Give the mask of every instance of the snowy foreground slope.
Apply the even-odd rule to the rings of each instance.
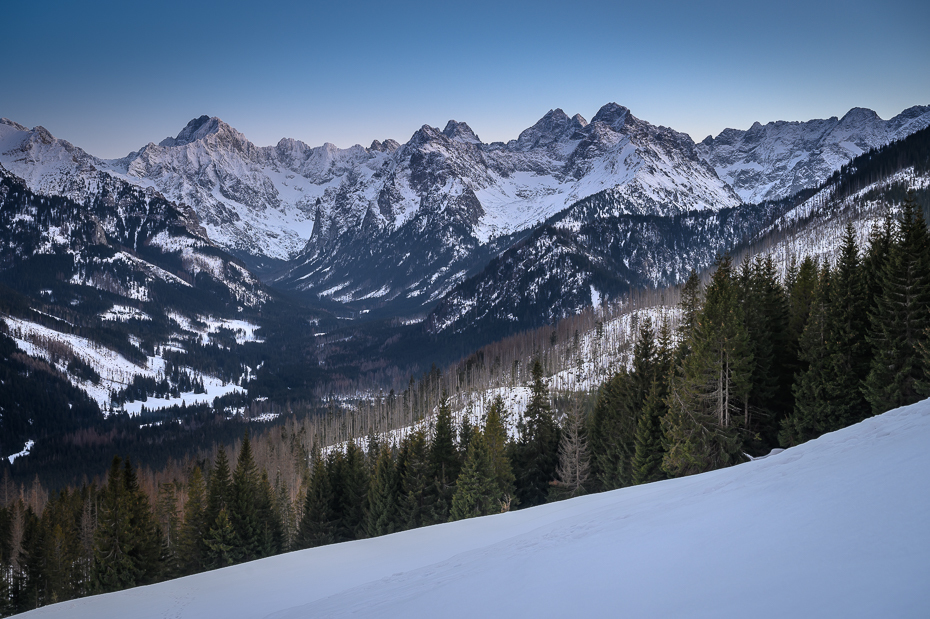
[[[25,616],[82,619],[109,617],[273,617],[277,619],[343,616],[369,617],[582,616],[653,617],[928,617],[930,608],[930,401],[896,410],[767,458],[712,473],[590,496],[536,508],[289,554],[157,585],[42,608]]]

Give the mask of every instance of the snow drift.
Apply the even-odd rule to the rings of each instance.
[[[44,607],[25,616],[76,619],[110,617],[272,617],[278,619],[343,616],[374,617],[575,616],[660,617],[927,617],[930,605],[930,400],[898,409],[792,449],[729,469],[561,502],[527,510],[420,529],[373,539],[301,551],[156,585]]]

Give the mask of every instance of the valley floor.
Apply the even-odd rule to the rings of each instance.
[[[878,416],[792,449],[728,469],[549,504],[540,507],[292,553],[151,586],[44,607],[23,616],[41,618],[96,619],[106,617],[177,618],[420,617],[528,616],[703,617],[928,617],[930,603],[930,400]]]

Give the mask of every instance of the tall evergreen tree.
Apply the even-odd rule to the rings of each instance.
[[[137,474],[128,457],[124,464],[123,479],[128,500],[130,530],[132,534],[134,550],[130,553],[139,571],[138,584],[149,584],[153,582],[160,576],[162,567],[160,562],[161,550],[161,534],[155,521],[151,505],[148,498],[139,485]]]
[[[803,369],[797,374],[794,388],[795,402],[793,413],[782,422],[782,428],[779,436],[781,444],[787,447],[805,442],[822,434],[824,430],[824,421],[828,418],[829,396],[826,390],[830,361],[827,345],[829,334],[829,324],[832,277],[829,265],[824,264],[810,306],[808,320],[799,343],[799,358]]]
[[[594,464],[593,469],[601,488],[608,490],[632,484],[632,460],[635,454],[635,437],[639,420],[651,385],[657,374],[657,354],[655,334],[651,319],[647,317],[639,323],[630,371],[622,370],[609,380],[599,391],[592,417],[591,432],[591,445]]]
[[[881,293],[871,318],[870,342],[873,352],[871,367],[865,382],[864,391],[875,415],[893,408],[915,402],[921,397],[917,386],[923,378],[923,363],[919,353],[919,345],[930,322],[930,240],[921,210],[913,199],[909,198],[905,203],[895,239],[880,278]]]
[[[343,458],[337,459],[339,474],[334,479],[338,518],[337,541],[344,541],[364,538],[367,532],[366,517],[369,477],[369,473],[363,452],[354,441],[350,439]]]
[[[241,543],[228,516],[225,505],[220,511],[204,539],[206,550],[206,564],[212,569],[224,567],[231,565],[237,561],[240,554],[239,550]]]
[[[228,459],[225,449],[221,444],[218,450],[209,479],[206,504],[204,515],[204,530],[209,531],[214,525],[220,511],[229,505],[231,494],[231,474]]]
[[[179,538],[179,547],[183,573],[190,574],[203,570],[203,538],[207,532],[205,525],[206,488],[200,468],[195,466],[190,475],[187,486],[187,500],[184,507],[183,523]]]
[[[789,288],[788,348],[791,361],[796,359],[793,373],[805,370],[804,362],[799,360],[800,339],[807,324],[814,294],[819,282],[819,266],[813,258],[806,256],[798,267],[797,274],[793,279]]]
[[[436,416],[433,439],[429,447],[429,459],[432,481],[427,490],[426,502],[429,507],[429,512],[423,514],[424,523],[447,522],[454,490],[454,485],[460,470],[460,463],[455,442],[455,434],[448,397],[443,393]]]
[[[661,421],[668,410],[665,400],[667,396],[667,387],[663,380],[655,379],[644,407],[643,412],[639,419],[635,439],[635,453],[631,464],[632,472],[632,482],[637,485],[661,480],[666,478],[666,474],[662,467],[663,459],[665,455],[664,438]]]
[[[334,501],[335,497],[331,483],[329,468],[320,453],[319,448],[315,448],[312,455],[312,471],[295,542],[295,548],[300,549],[315,547],[335,542]]]
[[[743,418],[742,404],[751,388],[752,356],[734,281],[729,255],[719,259],[691,340],[686,347],[691,351],[680,363],[673,376],[668,400],[669,412],[664,419],[664,428],[669,447],[663,461],[663,468],[671,477],[703,472],[742,461],[742,438],[738,430]]]
[[[261,537],[259,557],[273,556],[285,548],[283,541],[284,534],[281,515],[277,508],[275,497],[275,493],[266,470],[262,470],[258,489],[256,507]]]
[[[681,314],[678,330],[679,349],[677,357],[682,358],[689,353],[688,346],[692,340],[697,326],[699,313],[703,303],[702,298],[703,291],[700,279],[695,271],[691,271],[687,280],[681,289],[679,307]]]
[[[743,424],[748,440],[746,447],[756,453],[765,453],[777,444],[777,434],[780,420],[788,413],[791,405],[790,391],[793,365],[790,358],[788,330],[789,316],[787,296],[778,279],[775,264],[771,258],[758,257],[750,263],[748,259],[741,265],[738,283],[745,326],[752,356],[751,379],[752,386],[743,403]]]
[[[488,410],[485,421],[483,431],[497,486],[497,497],[501,504],[501,510],[508,510],[514,495],[514,487],[515,479],[511,463],[507,453],[508,436],[504,421],[507,415],[502,396],[496,396]]]
[[[369,538],[392,533],[398,530],[398,503],[400,495],[400,484],[397,478],[395,465],[390,448],[382,448],[372,475],[368,494],[367,533]]]
[[[406,436],[401,452],[401,459],[403,471],[401,487],[402,494],[400,516],[403,526],[408,529],[420,527],[429,522],[427,496],[432,481],[426,436],[423,430],[418,429]]]
[[[147,500],[139,488],[131,463],[127,460],[122,468],[120,457],[114,457],[108,476],[107,484],[100,498],[99,519],[95,540],[95,558],[92,576],[92,589],[98,592],[109,592],[151,582],[158,571],[159,547],[157,534]]]
[[[259,513],[260,492],[259,473],[252,454],[250,438],[247,431],[244,436],[231,485],[230,502],[227,514],[240,545],[233,551],[234,561],[248,561],[262,557],[263,526]]]
[[[539,505],[545,502],[548,496],[549,482],[555,479],[556,469],[558,462],[559,429],[552,415],[549,399],[549,392],[544,380],[542,366],[538,358],[534,360],[531,372],[532,379],[530,400],[520,426],[520,441],[516,448],[516,457],[513,461],[517,480],[517,498],[521,506]]]
[[[869,416],[870,408],[860,387],[868,375],[871,353],[867,340],[868,326],[868,300],[864,270],[860,263],[855,231],[852,224],[848,223],[845,230],[839,258],[831,283],[826,345],[829,363],[826,375],[826,417],[823,424],[823,431],[830,432],[854,424]]]
[[[482,432],[474,431],[466,453],[466,458],[456,484],[450,511],[450,520],[455,520],[486,515],[499,512],[498,488],[486,440]]]

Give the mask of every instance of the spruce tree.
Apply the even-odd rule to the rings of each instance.
[[[207,531],[205,527],[206,489],[200,468],[195,466],[191,473],[188,481],[187,498],[184,508],[183,524],[179,535],[179,544],[182,572],[186,574],[196,573],[203,569],[203,547],[202,540]]]
[[[402,462],[403,474],[401,486],[402,495],[399,518],[404,528],[410,529],[420,527],[429,522],[428,513],[427,494],[432,478],[430,472],[426,435],[422,429],[417,429],[407,436],[402,447]]]
[[[398,503],[400,491],[395,464],[389,448],[382,448],[378,457],[369,487],[368,497],[367,530],[367,536],[374,537],[392,533],[397,530],[398,512]]]
[[[253,458],[249,436],[247,431],[244,436],[231,486],[230,501],[227,515],[240,545],[233,551],[234,561],[248,561],[262,557],[263,526],[259,513],[260,490],[258,470]]]
[[[870,363],[871,351],[867,341],[868,325],[868,298],[864,270],[861,265],[853,225],[848,223],[845,230],[840,255],[830,287],[831,297],[827,328],[826,346],[829,357],[825,389],[827,400],[826,417],[823,424],[823,431],[828,432],[840,429],[858,422],[869,416],[870,408],[860,387],[868,375]]]
[[[774,261],[770,258],[757,257],[751,264],[747,258],[741,266],[738,285],[745,325],[752,357],[751,388],[743,403],[743,426],[748,439],[746,447],[754,453],[766,453],[777,444],[777,434],[780,420],[788,413],[791,402],[792,367],[788,339],[788,298],[778,279]]]
[[[686,345],[690,352],[680,361],[672,380],[668,400],[669,412],[663,420],[668,446],[663,462],[663,468],[671,477],[703,472],[742,461],[742,437],[739,430],[743,417],[742,405],[751,387],[752,356],[734,281],[729,255],[719,259],[711,282],[706,291],[704,305],[700,312],[692,338]]]
[[[667,396],[667,389],[662,380],[656,379],[653,384],[638,423],[635,438],[635,453],[631,464],[632,472],[632,482],[637,485],[665,479],[667,476],[662,467],[662,462],[665,455],[664,438],[661,421],[668,409],[665,400]]]
[[[222,507],[213,525],[207,533],[204,539],[206,550],[206,563],[212,569],[224,567],[231,565],[237,561],[240,555],[239,550],[241,543],[229,518],[225,507]]]
[[[649,390],[658,370],[656,340],[651,318],[646,317],[639,323],[630,371],[622,370],[609,380],[599,391],[595,405],[591,427],[591,442],[594,474],[602,489],[608,490],[630,485],[632,481],[632,462],[635,452],[635,438],[637,427]]]
[[[221,444],[218,450],[216,458],[212,468],[208,484],[207,499],[204,516],[204,530],[207,531],[213,527],[220,511],[229,505],[231,493],[231,475],[227,455],[225,449]]]
[[[782,428],[779,437],[781,444],[786,447],[803,443],[822,434],[828,417],[829,395],[826,388],[830,363],[827,341],[829,336],[831,287],[833,279],[828,265],[824,265],[810,305],[808,320],[799,342],[799,358],[803,370],[797,374],[794,388],[795,404],[793,412],[782,423]]]
[[[798,268],[797,274],[788,290],[789,296],[788,345],[790,358],[795,364],[793,369],[794,373],[805,370],[804,362],[799,360],[800,338],[808,321],[812,299],[819,282],[820,268],[815,260],[809,256],[805,256]]]
[[[548,496],[549,482],[555,479],[556,469],[558,462],[558,447],[560,435],[558,426],[553,418],[549,401],[549,392],[544,380],[542,366],[538,358],[533,363],[531,374],[532,378],[530,399],[520,427],[521,438],[516,448],[514,464],[517,481],[517,498],[521,506],[531,506],[543,504]]]
[[[330,472],[317,446],[312,453],[312,471],[295,542],[295,548],[300,549],[309,548],[334,543],[335,537],[334,508],[333,510],[334,494],[330,477]]]
[[[682,288],[680,294],[679,308],[681,312],[681,316],[678,329],[679,350],[677,357],[682,358],[688,354],[688,343],[693,339],[698,320],[698,316],[702,303],[702,287],[700,279],[695,271],[691,271],[688,278]]]
[[[881,291],[872,315],[869,341],[873,351],[871,367],[864,385],[864,392],[874,415],[920,400],[918,385],[924,378],[923,362],[919,352],[919,345],[930,322],[930,240],[922,213],[914,200],[910,198],[905,202],[896,237],[879,280]]]
[[[474,431],[468,447],[465,461],[457,481],[451,505],[450,516],[451,521],[490,514],[499,512],[498,488],[486,440],[482,432]]]
[[[599,387],[592,416],[590,433],[593,475],[600,490],[612,490],[622,486],[624,477],[624,454],[620,417],[624,406],[623,402],[628,392],[627,385],[630,379],[627,370],[621,369]]]
[[[454,491],[454,485],[460,469],[460,463],[455,443],[455,435],[448,398],[444,393],[440,401],[436,417],[432,441],[429,447],[429,461],[432,480],[426,491],[426,502],[429,510],[422,515],[425,524],[429,524],[447,521]]]
[[[258,491],[257,502],[257,514],[261,529],[261,536],[260,557],[272,556],[280,552],[285,546],[283,540],[284,536],[282,518],[277,508],[275,493],[266,470],[262,470]]]
[[[128,459],[122,468],[120,457],[114,457],[108,476],[107,485],[101,494],[97,530],[95,536],[94,563],[92,575],[92,589],[97,592],[109,592],[151,582],[158,571],[159,548],[158,537],[147,500],[138,487],[134,470]]]
[[[366,518],[369,478],[369,473],[363,452],[354,441],[350,440],[347,446],[345,456],[341,460],[338,481],[335,487],[337,491],[338,518],[337,541],[345,541],[365,538],[367,531]]]
[[[514,495],[514,487],[515,479],[511,463],[507,453],[508,437],[504,423],[507,413],[502,397],[497,395],[488,410],[485,420],[483,431],[494,473],[495,481],[497,485],[497,497],[501,504],[501,509],[505,511],[509,509]]]

